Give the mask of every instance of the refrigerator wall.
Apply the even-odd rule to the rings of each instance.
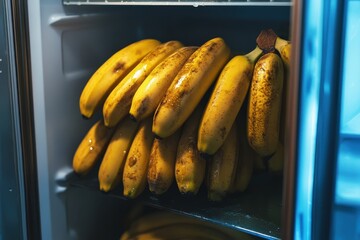
[[[175,5],[190,5],[188,6],[166,6],[161,2],[156,2],[158,6],[145,6],[106,2],[99,4],[91,2],[75,2],[65,1],[65,6],[60,0],[43,1],[34,1],[28,6],[31,58],[31,75],[33,90],[35,136],[37,160],[41,232],[42,239],[94,239],[101,236],[119,236],[126,211],[133,202],[120,200],[101,193],[71,186],[68,183],[77,178],[72,171],[72,158],[77,146],[86,132],[99,115],[92,120],[86,120],[81,117],[78,106],[79,97],[82,89],[93,72],[111,55],[125,45],[143,38],[154,38],[164,41],[176,39],[187,45],[198,45],[215,36],[223,37],[235,54],[244,54],[255,48],[255,39],[262,29],[271,28],[284,38],[289,38],[291,4],[287,2],[242,2],[228,3],[216,7],[216,2],[205,7],[194,4],[176,2]],[[281,183],[277,185],[280,191],[276,198],[279,206],[275,214],[280,219],[281,191]],[[249,221],[248,227],[241,229],[253,234],[252,225]],[[276,239],[280,230],[275,235],[260,233]],[[92,176],[97,176],[93,171]]]

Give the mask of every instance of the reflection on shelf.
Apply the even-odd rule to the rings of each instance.
[[[227,227],[262,238],[269,239],[280,239],[281,235],[280,225],[281,221],[282,197],[282,178],[265,174],[257,174],[253,179],[247,191],[243,193],[236,194],[229,197],[218,203],[212,202],[207,200],[206,189],[202,188],[196,196],[187,196],[180,194],[176,186],[172,186],[165,194],[158,196],[151,194],[147,189],[135,200],[128,200],[122,196],[122,192],[120,187],[109,193],[103,193],[111,197],[115,197],[125,201],[140,201],[149,206],[160,209],[170,211],[197,218]],[[75,187],[83,188],[94,191],[99,191],[99,183],[96,178],[86,179],[85,178],[72,180],[71,185]]]

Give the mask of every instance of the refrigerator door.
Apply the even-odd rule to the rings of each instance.
[[[293,185],[289,186],[287,194],[292,193],[289,199],[293,198],[293,208],[287,209],[294,214],[287,219],[294,220],[294,231],[288,235],[296,239],[331,239],[332,232],[331,228],[334,215],[333,204],[334,206],[336,178],[337,166],[342,166],[343,149],[345,144],[342,133],[343,128],[340,124],[341,114],[341,95],[346,98],[355,90],[346,89],[341,93],[344,77],[350,75],[349,69],[343,64],[344,56],[343,46],[354,36],[354,31],[351,32],[352,36],[346,35],[345,22],[349,12],[345,12],[348,1],[330,0],[332,1],[298,1],[296,5],[298,19],[303,19],[301,23],[297,22],[298,35],[296,35],[295,63],[299,66],[299,72],[293,72],[292,76],[297,80],[291,87],[290,93],[292,114],[289,119],[290,129],[288,138],[294,147],[289,150],[291,156],[296,160],[286,173],[288,178],[285,182],[291,182],[295,180]],[[358,109],[356,105],[358,96],[352,98],[350,108],[358,114]],[[352,188],[351,192],[356,194],[356,188]],[[356,146],[356,140],[350,143]],[[354,236],[346,239],[358,239]],[[353,183],[351,179],[352,187],[358,185]],[[338,185],[342,183],[339,177]],[[341,191],[347,191],[343,187]],[[355,54],[354,49],[350,51]],[[352,150],[352,154],[357,152]],[[338,160],[340,165],[336,165]],[[339,129],[341,133],[339,138]]]
[[[25,188],[22,155],[22,149],[19,111],[17,86],[17,70],[16,66],[14,37],[12,16],[13,17],[10,1],[2,0],[0,2],[0,124],[0,218],[0,239],[27,239],[27,226],[26,222],[27,218]]]
[[[360,31],[359,27],[360,21],[360,1],[348,0],[345,5],[345,26],[344,43],[343,47],[344,51],[342,71],[341,116],[339,134],[338,159],[336,175],[336,186],[332,225],[332,239],[360,239],[360,144],[360,96],[358,91],[360,84],[358,77],[360,74],[360,70],[357,58],[360,53]]]

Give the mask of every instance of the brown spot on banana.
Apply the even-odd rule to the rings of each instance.
[[[127,63],[122,62],[118,62],[113,69],[114,74],[115,73],[123,69],[126,64]]]

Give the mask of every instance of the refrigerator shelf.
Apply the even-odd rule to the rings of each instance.
[[[139,201],[143,203],[147,206],[162,210],[166,210],[185,215],[197,218],[227,227],[258,237],[266,239],[280,239],[281,235],[280,227],[281,219],[282,197],[282,178],[265,174],[261,174],[254,177],[247,191],[243,193],[234,194],[221,202],[217,203],[211,202],[207,200],[206,189],[202,188],[196,196],[187,196],[180,194],[175,184],[164,194],[161,196],[152,195],[147,189],[139,197],[134,200],[130,200],[122,196],[122,189],[118,188],[108,193],[101,193],[113,197],[118,198],[124,201]],[[70,183],[71,186],[86,189],[93,191],[99,191],[99,184],[97,178],[78,178]]]
[[[138,0],[85,0],[81,1],[69,0],[63,0],[63,5],[161,5],[172,6],[170,5],[177,6],[192,6],[196,7],[201,6],[270,6],[292,6],[292,1],[290,0],[230,0],[205,0],[201,1],[183,0],[156,0],[154,1]]]

